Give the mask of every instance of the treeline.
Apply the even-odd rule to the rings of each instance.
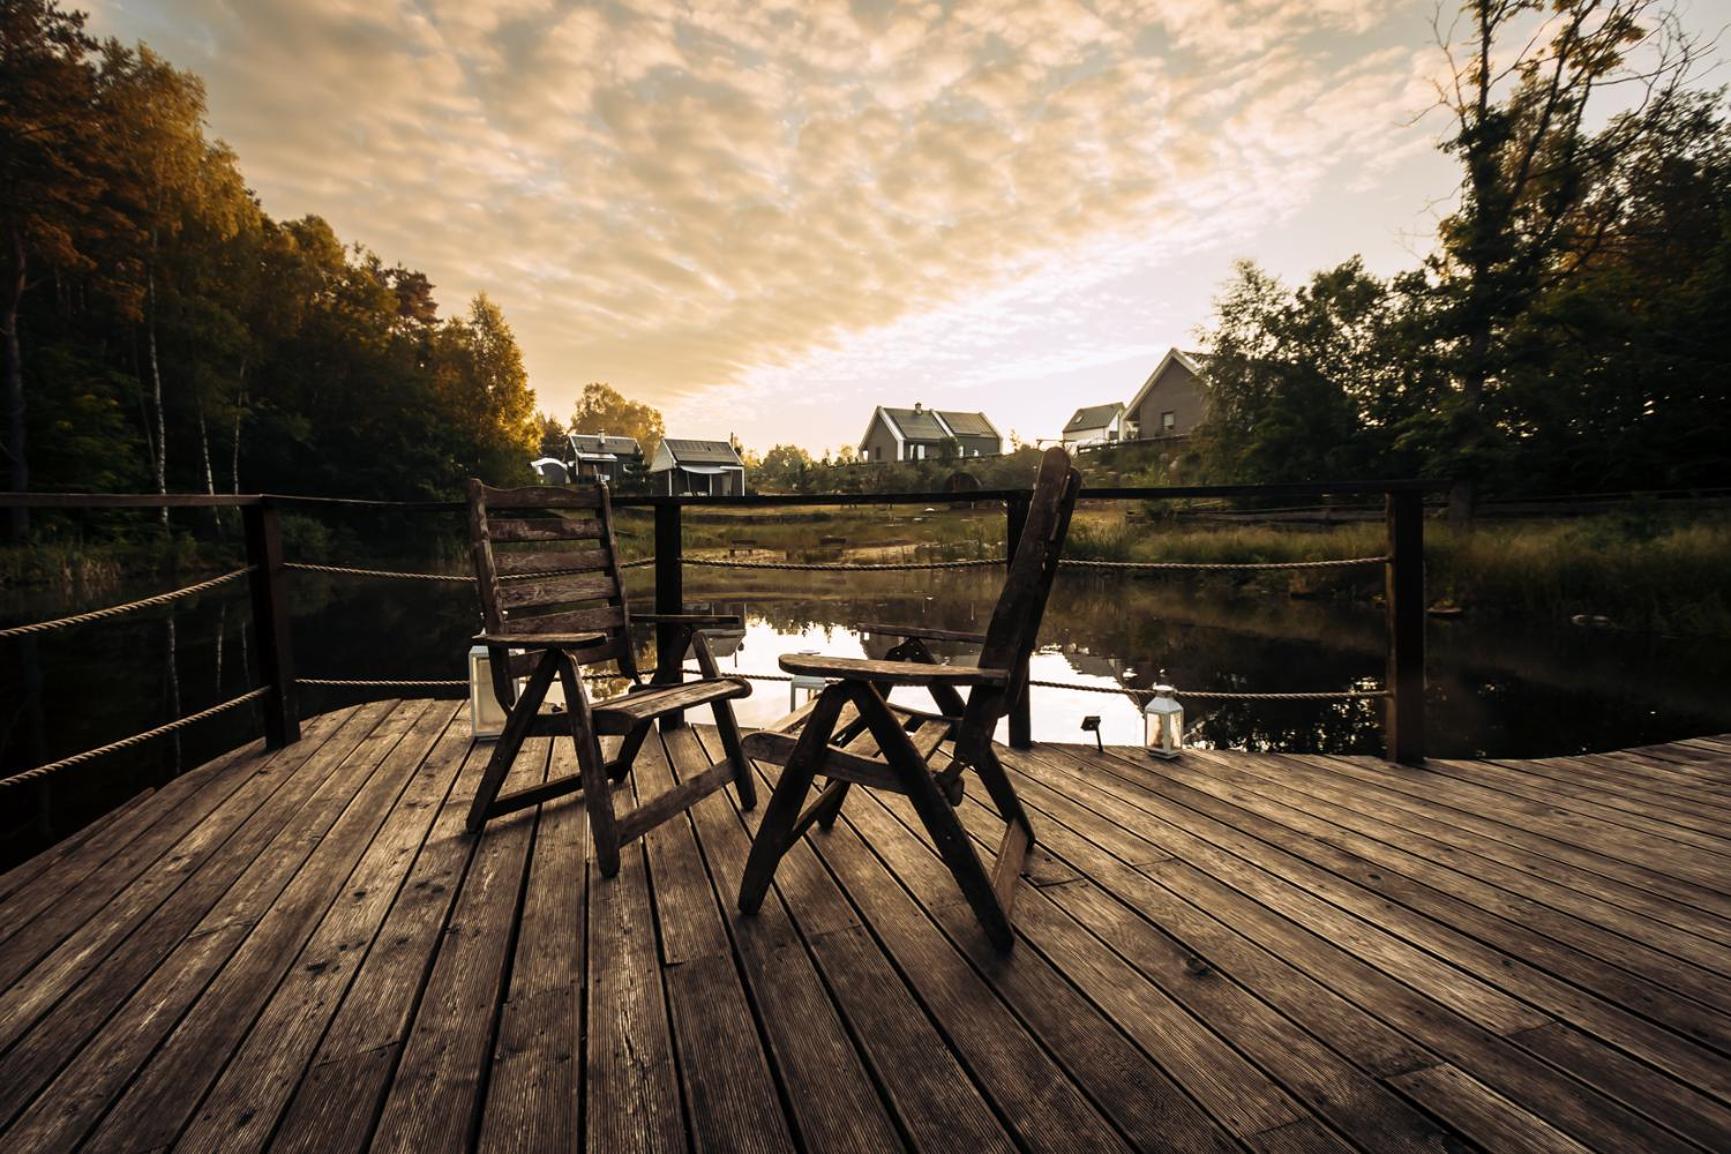
[[[246,185],[232,150],[205,134],[203,85],[147,49],[89,37],[82,14],[63,11],[51,0],[11,0],[0,6],[0,341],[3,345],[8,487],[16,490],[288,492],[407,498],[453,495],[467,476],[522,479],[538,438],[534,402],[517,344],[499,307],[480,295],[458,316],[442,318],[428,277],[341,240],[322,218],[274,221]]]
[[[1453,510],[1468,513],[1475,493],[1518,494],[1723,486],[1731,473],[1731,135],[1724,92],[1691,88],[1706,47],[1682,34],[1672,9],[1651,0],[1560,0],[1554,4],[1471,0],[1462,7],[1454,83],[1442,87],[1443,151],[1461,164],[1458,205],[1440,222],[1435,254],[1420,267],[1390,279],[1371,276],[1356,257],[1291,289],[1247,262],[1223,291],[1204,339],[1212,388],[1210,418],[1194,442],[1204,471],[1217,481],[1266,482],[1415,475],[1454,479]],[[1606,118],[1599,104],[1607,97],[1622,110]]]

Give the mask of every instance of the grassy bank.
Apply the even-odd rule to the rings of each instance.
[[[1668,522],[1619,515],[1564,521],[1497,522],[1459,529],[1434,520],[1426,526],[1427,596],[1433,605],[1455,605],[1471,613],[1562,623],[1584,615],[1600,626],[1673,635],[1731,637],[1731,582],[1731,523],[1721,518]],[[1079,519],[1073,531],[1068,555],[1086,559],[1209,562],[1240,561],[1270,562],[1374,556],[1386,551],[1381,524],[1357,523],[1311,531],[1259,526],[1208,527],[1160,522],[1126,523],[1105,513]],[[1198,580],[1229,580],[1270,592],[1363,599],[1381,594],[1381,570],[1361,569],[1194,578]]]
[[[1462,530],[1434,520],[1427,524],[1427,593],[1432,605],[1454,605],[1471,614],[1562,625],[1584,615],[1596,626],[1679,636],[1731,637],[1731,520],[1721,515],[1671,519],[1647,512],[1566,520],[1485,522]],[[758,510],[688,509],[683,520],[688,555],[810,562],[977,558],[1002,555],[1005,517],[1002,508],[986,503],[976,508],[892,506]],[[1279,562],[1381,555],[1386,546],[1380,521],[1354,522],[1325,527],[1202,524],[1158,519],[1125,520],[1130,505],[1102,504],[1078,509],[1067,553],[1078,559],[1213,562]],[[234,533],[222,540],[180,533],[104,542],[48,542],[22,549],[0,549],[0,589],[59,589],[75,595],[99,593],[128,579],[216,572],[240,563],[240,544]],[[455,518],[431,518],[390,527],[349,519],[292,514],[284,518],[285,555],[296,560],[460,572],[467,564],[467,539]],[[1368,601],[1381,595],[1380,567],[1335,570],[1150,576],[1149,580],[1228,586],[1260,594]],[[640,558],[653,552],[652,520],[646,511],[621,510],[618,525],[623,555]]]

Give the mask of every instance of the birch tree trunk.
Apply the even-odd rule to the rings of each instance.
[[[147,321],[147,349],[152,381],[156,428],[154,462],[155,479],[158,494],[166,494],[166,422],[157,343],[157,315],[153,267],[147,275],[147,298],[149,313]],[[165,506],[160,509],[160,522],[166,531],[169,524],[169,509]]]

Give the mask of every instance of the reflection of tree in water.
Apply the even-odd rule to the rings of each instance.
[[[1251,701],[1217,702],[1186,700],[1188,738],[1206,746],[1276,752],[1317,752],[1378,755],[1383,751],[1380,699],[1358,699],[1342,701],[1308,702]]]

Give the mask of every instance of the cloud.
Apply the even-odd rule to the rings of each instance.
[[[559,412],[586,380],[601,379],[695,415],[764,407],[787,392],[790,368],[895,390],[913,359],[958,372],[958,388],[1067,355],[1051,347],[970,369],[966,361],[1058,313],[1118,278],[1278,221],[1308,199],[1329,172],[1398,157],[1419,62],[1413,51],[1372,42],[1390,15],[1385,0],[1167,0],[716,3],[677,8],[635,0],[594,5],[551,0],[131,0],[97,10],[102,28],[144,39],[208,80],[213,126],[237,148],[249,178],[278,216],[317,211],[388,258],[426,269],[452,309],[459,295],[485,289],[504,305],[525,346],[536,389]],[[1069,353],[1076,364],[1106,356],[1098,349]],[[877,333],[877,354],[858,352]]]

